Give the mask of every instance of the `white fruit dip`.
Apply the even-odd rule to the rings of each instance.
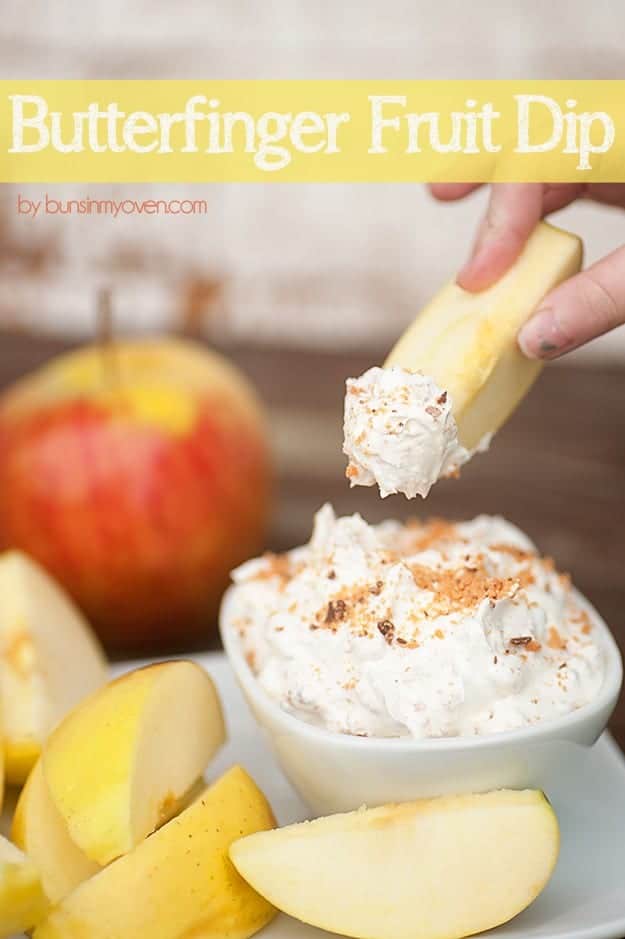
[[[461,445],[449,395],[428,376],[395,366],[390,368],[372,367],[358,379],[347,379],[344,416],[344,451],[349,460],[346,474],[352,485],[379,486],[381,497],[400,492],[411,498],[427,495],[432,485],[440,478],[457,474],[461,466],[469,460],[475,451],[469,451]],[[484,439],[476,450],[482,451],[488,447],[489,439]]]
[[[591,701],[601,688],[604,671],[603,656],[595,641],[593,624],[565,576],[558,574],[551,561],[540,557],[526,535],[502,518],[484,516],[456,524],[440,521],[369,525],[358,515],[337,519],[328,504],[317,513],[311,543],[279,556],[267,555],[238,567],[224,606],[222,629],[232,632],[263,690],[289,713],[334,732],[352,735],[419,738],[488,734],[527,726],[571,712]]]

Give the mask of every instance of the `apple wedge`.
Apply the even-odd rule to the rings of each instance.
[[[35,766],[20,794],[14,813],[11,831],[12,840],[34,863],[39,874],[46,897],[53,904],[57,903],[79,885],[99,871],[101,867],[85,855],[71,839],[64,820],[56,808],[50,796],[40,761]],[[180,808],[185,808],[203,792],[207,785],[200,779],[181,801]]]
[[[41,567],[21,552],[11,550],[0,554],[0,700],[3,716],[3,742],[7,780],[15,784],[23,783],[39,755],[44,740],[61,718],[82,699],[107,681],[108,671],[104,655],[87,622],[68,596]]]
[[[556,816],[541,791],[501,791],[478,795],[457,796],[385,806],[325,818],[243,838],[233,844],[229,855],[240,874],[275,907],[309,924],[348,936],[370,939],[458,939],[505,923],[536,899],[550,877],[558,857],[559,833]]]
[[[446,285],[427,305],[393,348],[384,366],[399,366],[414,372],[419,371],[432,377],[450,396],[461,443],[469,450],[474,450],[487,435],[495,432],[507,419],[538,376],[542,363],[527,359],[518,348],[517,333],[550,290],[580,269],[583,255],[582,243],[577,236],[545,223],[539,223],[515,264],[496,284],[479,293],[469,293],[453,282]]]
[[[95,874],[101,868],[86,856],[70,838],[65,821],[56,808],[50,796],[40,760],[32,771],[20,795],[14,814],[11,833],[14,843],[25,852],[35,865],[39,873],[44,891],[51,903],[56,903],[74,889],[77,885]]]
[[[217,692],[211,679],[202,668],[190,661],[173,661],[150,666],[128,673],[92,695],[67,716],[47,741],[42,758],[43,771],[52,801],[64,820],[71,839],[89,859],[102,866],[130,850],[178,811],[184,797],[203,774],[209,761],[225,739],[224,722]]]
[[[233,840],[241,835],[272,827],[276,823],[266,799],[243,769],[234,766],[188,808],[127,855],[119,859],[80,886],[55,908],[34,933],[35,939],[124,939],[169,939],[177,937],[204,939],[247,939],[272,919],[276,911],[241,878],[228,859],[228,849]]]
[[[1,812],[4,800],[4,777],[5,773],[4,762],[4,751],[2,743],[3,737],[2,714],[0,709],[0,812]],[[0,708],[2,703],[0,697]]]
[[[44,916],[48,905],[41,886],[36,868],[23,853],[0,834],[0,937],[10,937],[17,933],[32,929]]]

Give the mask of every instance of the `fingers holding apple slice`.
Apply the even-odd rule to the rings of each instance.
[[[40,921],[44,915],[47,907],[47,902],[42,889],[36,868],[24,854],[4,837],[0,836],[0,937],[9,937],[19,932],[30,929]]]
[[[539,374],[542,363],[526,358],[518,345],[518,332],[536,309],[542,298],[555,286],[578,271],[582,261],[582,245],[578,237],[542,222],[538,224],[514,265],[495,284],[478,293],[469,293],[454,282],[445,285],[419,314],[391,350],[383,368],[368,369],[358,380],[348,380],[345,404],[344,451],[350,460],[346,473],[352,485],[378,485],[383,497],[400,491],[410,498],[425,497],[439,478],[453,476],[476,453],[488,448],[491,438],[511,415]]]
[[[233,843],[229,855],[240,874],[273,905],[308,924],[343,935],[371,939],[456,939],[498,926],[518,914],[538,896],[553,872],[559,849],[559,828],[554,812],[541,791],[500,791],[485,794],[447,797],[351,812],[246,837]]]
[[[60,724],[48,739],[42,758],[43,773],[52,801],[65,823],[70,838],[90,860],[101,866],[130,851],[178,811],[186,795],[203,774],[209,761],[225,739],[225,729],[218,695],[211,679],[201,667],[188,660],[157,664],[128,673],[89,697]]]
[[[583,248],[579,237],[541,221],[532,234],[517,261],[494,285],[478,293],[469,293],[454,283],[447,284],[421,312],[395,345],[384,364],[388,367],[397,366],[431,376],[450,396],[461,444],[471,452],[506,421],[532,385],[544,363],[526,358],[518,347],[517,334],[545,295],[555,286],[579,271],[582,261]]]
[[[0,554],[0,693],[3,728],[3,745],[8,781],[17,784],[23,783],[39,755],[44,741],[54,725],[83,698],[107,681],[108,673],[106,659],[86,620],[61,587],[37,564],[21,552],[12,550]]]
[[[202,794],[195,802],[124,857],[119,858],[83,884],[57,905],[35,932],[34,939],[138,939],[170,939],[183,936],[207,939],[247,939],[270,921],[277,911],[237,873],[227,855],[234,838],[273,827],[275,820],[266,799],[244,770],[236,765]]]

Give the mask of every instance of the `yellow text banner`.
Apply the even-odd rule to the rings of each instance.
[[[29,81],[0,81],[0,182],[232,182],[356,182],[463,181],[625,182],[625,81],[457,81],[370,80],[354,81],[215,81],[201,80]]]

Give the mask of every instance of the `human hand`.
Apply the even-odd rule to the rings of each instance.
[[[625,184],[514,184],[493,184],[486,214],[480,225],[470,258],[458,274],[457,281],[464,289],[475,292],[485,289],[501,277],[517,258],[530,234],[540,219],[580,198],[587,198],[609,205],[625,208]],[[587,269],[564,282],[547,295],[539,308],[519,333],[519,345],[526,356],[538,359],[554,359],[625,322],[625,246],[622,246]],[[478,188],[478,184],[438,183],[429,187],[434,197],[441,201],[453,201],[463,198]]]

